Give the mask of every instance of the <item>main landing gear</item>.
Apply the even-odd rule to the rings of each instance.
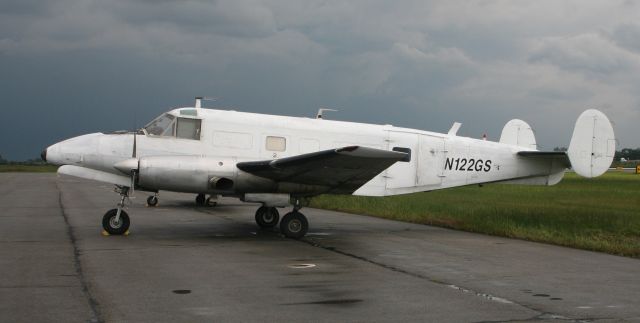
[[[151,207],[155,207],[158,203],[158,193],[156,193],[152,196],[149,196],[147,199],[147,206]]]
[[[283,235],[288,238],[299,239],[303,237],[307,233],[308,229],[308,222],[305,216],[297,210],[294,209],[294,211],[287,213],[283,218],[280,223],[280,230]]]
[[[211,195],[207,198],[206,195],[201,193],[196,196],[195,201],[198,206],[217,206],[217,195]]]
[[[103,217],[102,224],[104,229],[108,234],[113,235],[120,235],[124,234],[128,231],[130,224],[130,220],[128,214],[123,210],[125,201],[128,197],[129,189],[128,187],[118,187],[117,189],[121,196],[120,202],[118,204],[116,209],[112,209],[106,212]]]
[[[286,238],[299,239],[305,236],[308,230],[308,221],[304,215],[299,211],[301,208],[299,201],[296,200],[293,211],[286,214],[280,222],[280,231]],[[274,227],[278,224],[279,216],[278,210],[274,207],[262,206],[256,211],[255,218],[256,223],[262,228],[270,228]]]
[[[279,220],[279,213],[276,207],[270,207],[262,206],[255,212],[255,220],[259,227],[264,228],[271,228],[277,225]]]

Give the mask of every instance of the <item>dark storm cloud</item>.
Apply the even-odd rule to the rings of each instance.
[[[225,35],[233,37],[263,37],[275,32],[276,26],[271,10],[257,3],[242,1],[162,1],[158,2],[152,1],[116,1],[102,6],[104,10],[111,11],[114,16],[129,24],[143,28],[152,28],[156,26],[169,25],[189,33],[216,34]]]
[[[1,142],[0,154],[17,159],[35,157],[41,147],[63,138],[87,132],[126,129],[138,126],[170,107],[190,104],[196,94],[222,97],[215,105],[247,111],[310,117],[320,105],[341,109],[330,117],[345,120],[384,123],[445,132],[454,120],[464,122],[460,133],[477,137],[486,132],[496,140],[504,123],[514,117],[531,122],[544,149],[568,143],[576,116],[585,108],[601,108],[614,120],[622,146],[640,146],[635,129],[640,115],[640,101],[636,91],[640,83],[640,30],[636,21],[640,11],[633,1],[538,1],[532,2],[496,1],[311,1],[247,0],[225,1],[87,0],[26,1],[0,1],[0,98],[6,120],[17,120],[0,129]]]

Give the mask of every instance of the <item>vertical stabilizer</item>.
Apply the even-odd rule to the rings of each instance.
[[[613,128],[608,118],[600,111],[594,109],[590,109],[583,112],[579,117],[576,123],[568,150],[568,154],[571,165],[575,172],[581,176],[590,178],[602,175],[610,166],[614,157],[616,143]]]

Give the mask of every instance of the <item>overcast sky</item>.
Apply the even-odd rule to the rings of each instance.
[[[37,157],[42,148],[59,140],[84,133],[135,128],[172,107],[193,105],[193,96],[203,95],[221,98],[210,105],[244,111],[299,116],[313,116],[320,106],[341,110],[327,115],[332,119],[385,124],[446,132],[455,120],[464,123],[459,134],[497,140],[504,124],[513,117],[523,119],[533,125],[541,150],[568,145],[576,117],[586,108],[599,108],[612,119],[620,147],[640,147],[640,1],[555,1],[385,1],[294,1],[52,0],[0,0],[0,95],[2,115],[0,130],[0,155],[13,160]]]

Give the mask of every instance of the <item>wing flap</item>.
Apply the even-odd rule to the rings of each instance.
[[[331,188],[331,192],[338,193],[351,193],[396,162],[405,158],[406,154],[400,152],[383,150],[358,146],[350,146],[337,149],[333,149],[273,160],[250,162],[243,162],[236,164],[239,169],[252,174],[279,182],[288,182],[301,184],[326,186]]]

